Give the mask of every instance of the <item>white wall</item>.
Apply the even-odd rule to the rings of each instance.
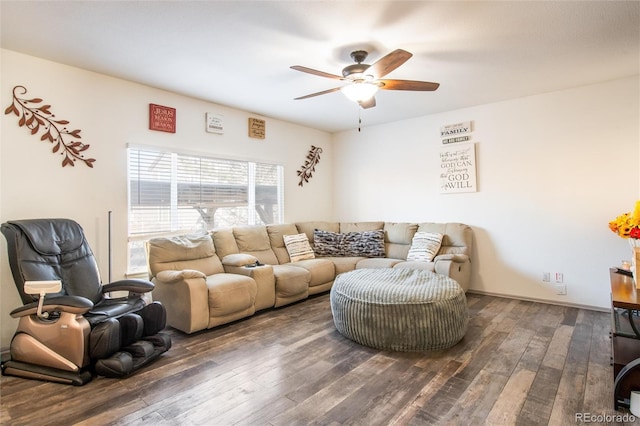
[[[82,129],[82,142],[92,145],[86,154],[97,159],[94,170],[80,164],[62,169],[59,156],[51,153],[51,146],[18,126],[18,118],[2,114],[0,136],[0,222],[15,219],[43,217],[71,217],[83,225],[106,278],[107,269],[107,211],[113,210],[114,278],[123,278],[126,267],[126,143],[162,146],[245,159],[279,162],[285,166],[285,221],[316,220],[460,221],[471,225],[475,232],[472,288],[479,291],[607,308],[609,299],[608,267],[630,257],[627,243],[609,231],[606,223],[622,212],[631,210],[640,193],[640,117],[638,77],[454,111],[331,135],[266,117],[267,140],[247,138],[247,118],[260,116],[0,49],[1,82],[0,101],[3,110],[10,105],[13,86],[24,85],[30,96],[44,98],[58,118],[70,120],[70,127]],[[439,129],[442,125],[473,120],[478,163],[478,193],[441,195],[438,186]],[[7,348],[17,323],[9,317],[9,311],[20,305],[7,262],[5,238],[0,238],[0,348]],[[148,131],[148,103],[167,105],[177,109],[177,134]],[[300,167],[311,144],[322,146],[324,153],[312,180],[300,189],[295,171]],[[217,135],[204,132],[204,112],[218,112],[225,115],[225,135]],[[556,296],[553,284],[541,281],[544,272],[563,272],[569,295]]]
[[[628,243],[608,230],[607,223],[623,212],[632,210],[639,195],[639,150],[640,140],[639,81],[638,76],[595,85],[512,100],[382,125],[336,134],[334,140],[334,191],[335,215],[342,220],[431,221],[458,221],[471,225],[475,232],[472,290],[605,308],[609,306],[609,283],[608,268],[631,256]],[[472,138],[476,145],[478,192],[463,194],[440,194],[438,155],[442,146],[439,130],[442,125],[472,120],[474,127]],[[542,283],[542,273],[563,272],[568,291],[566,296],[555,295],[555,283]]]
[[[168,147],[200,153],[283,164],[285,172],[285,222],[332,218],[332,191],[331,134],[174,94],[149,87],[58,64],[6,50],[0,50],[1,74],[0,104],[3,112],[10,105],[13,86],[24,85],[28,91],[26,96],[43,98],[57,118],[70,121],[69,128],[81,130],[82,142],[90,145],[86,156],[97,159],[93,170],[79,163],[74,167],[61,167],[62,156],[52,153],[52,144],[40,141],[41,132],[34,136],[24,127],[18,127],[18,116],[3,114],[1,119],[0,172],[0,221],[45,217],[67,217],[76,220],[82,225],[97,258],[105,281],[108,273],[108,211],[112,210],[113,279],[122,278],[126,271],[127,215],[126,149],[128,143]],[[4,237],[0,239],[0,298],[1,348],[7,348],[17,323],[8,315],[11,310],[21,305],[9,270]],[[148,130],[148,106],[150,102],[177,108],[177,132],[173,134]],[[311,181],[299,188],[296,171],[303,163],[311,145],[322,146],[324,153]],[[225,135],[205,133],[205,112],[223,113]],[[248,117],[264,118],[266,122],[266,139],[262,140],[247,137]]]

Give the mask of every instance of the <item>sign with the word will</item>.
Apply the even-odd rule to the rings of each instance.
[[[453,193],[476,192],[476,168],[475,143],[469,143],[467,144],[458,144],[448,145],[441,148],[439,161],[440,171],[440,193]]]

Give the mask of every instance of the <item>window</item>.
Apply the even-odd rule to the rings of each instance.
[[[282,223],[283,201],[283,167],[279,165],[215,158],[147,149],[128,148],[128,161],[129,205],[128,212],[129,234],[129,273],[146,271],[145,241],[155,236],[172,235],[229,226]]]

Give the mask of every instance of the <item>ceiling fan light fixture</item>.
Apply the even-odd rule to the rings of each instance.
[[[360,102],[368,100],[372,98],[380,87],[376,84],[365,82],[355,82],[355,83],[344,86],[340,88],[343,94],[350,100],[354,102]]]

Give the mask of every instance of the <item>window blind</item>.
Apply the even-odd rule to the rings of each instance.
[[[277,223],[282,223],[283,197],[283,171],[280,165],[183,154],[175,152],[128,148],[129,208],[128,214],[130,249],[130,271],[146,268],[146,264],[140,265],[140,258],[144,259],[144,241],[154,236],[191,232],[229,226]]]

